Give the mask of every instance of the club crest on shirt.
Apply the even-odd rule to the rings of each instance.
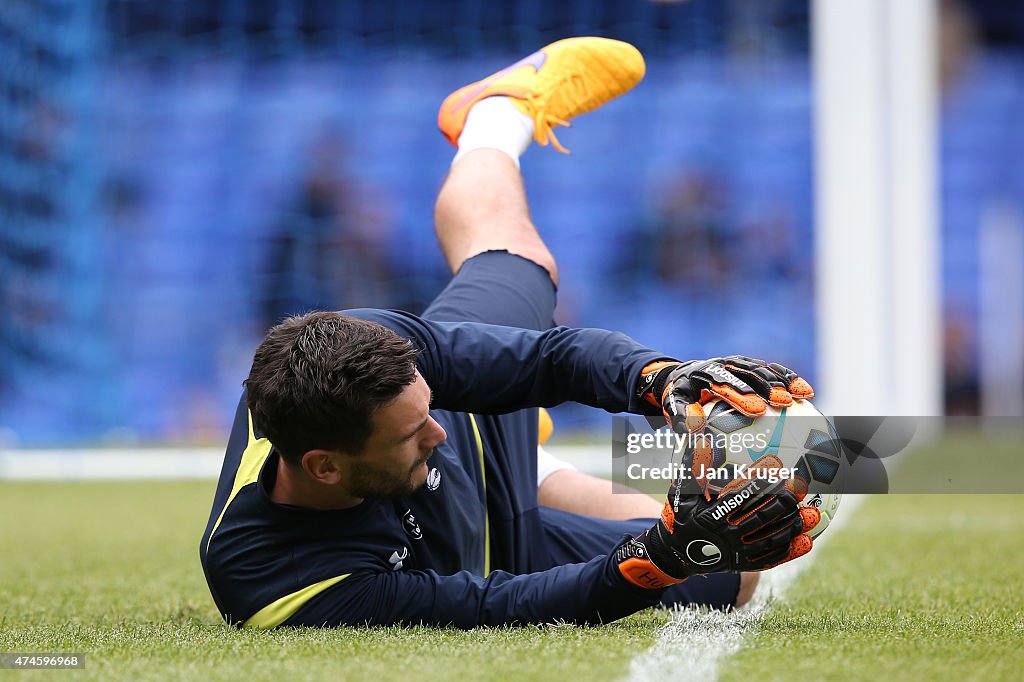
[[[422,539],[422,531],[415,517],[410,509],[408,509],[403,516],[402,523],[406,532],[412,539],[417,540]]]
[[[437,490],[441,482],[441,473],[438,468],[435,467],[430,469],[426,481],[426,486],[429,491],[433,491]]]

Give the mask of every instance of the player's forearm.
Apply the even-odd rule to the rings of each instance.
[[[460,627],[489,626],[509,624],[521,625],[563,622],[579,624],[597,624],[611,622],[659,603],[663,591],[641,589],[624,580],[611,556],[600,556],[587,563],[559,566],[542,572],[518,576],[503,575],[491,580],[491,585],[480,596],[478,615],[474,620],[452,623]]]
[[[665,359],[664,355],[642,345],[626,335],[601,329],[560,327],[544,332],[540,345],[540,358],[539,369],[547,374],[538,375],[535,386],[541,392],[556,392],[560,389],[567,391],[561,402],[569,400],[615,412],[627,412],[653,414],[648,403],[638,398],[637,389],[643,368],[656,360]]]
[[[664,356],[620,333],[597,329],[554,328],[542,332],[501,326],[470,323],[436,323],[403,313],[374,310],[354,310],[346,313],[360,318],[375,321],[410,339],[419,350],[418,367],[434,392],[434,408],[479,413],[501,413],[529,407],[557,405],[568,400],[616,412],[654,413],[652,406],[635,396],[642,367]]]
[[[487,579],[464,572],[442,577],[433,572],[400,572],[350,577],[338,585],[338,590],[314,599],[284,624],[324,627],[375,625],[423,625],[469,629],[482,626],[523,625],[564,622],[580,624],[607,623],[657,604],[663,591],[641,589],[623,579],[611,556],[601,556],[584,564],[570,564],[531,574],[515,575],[496,570]]]

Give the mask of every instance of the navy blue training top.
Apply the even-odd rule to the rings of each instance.
[[[411,495],[392,499],[368,499],[351,509],[323,511],[275,503],[270,499],[279,455],[254,426],[241,396],[200,553],[207,581],[220,612],[227,622],[246,627],[422,624],[463,627],[556,622],[591,623],[611,621],[657,603],[662,591],[640,589],[621,578],[612,555],[615,548],[585,563],[548,567],[536,553],[541,533],[536,506],[536,414],[517,410],[574,401],[615,412],[651,413],[651,406],[633,396],[643,366],[665,357],[614,331],[558,327],[540,331],[467,322],[431,322],[404,312],[362,309],[343,313],[384,325],[409,340],[418,348],[417,368],[434,393],[431,414],[449,434],[430,457],[427,484]]]

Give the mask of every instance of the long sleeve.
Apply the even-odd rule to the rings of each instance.
[[[586,563],[558,566],[545,571],[517,576],[498,570],[484,579],[464,571],[443,577],[432,571],[385,571],[351,575],[306,603],[282,625],[326,627],[391,624],[449,626],[468,629],[479,626],[520,625],[560,622],[596,624],[615,620],[658,603],[663,591],[641,589],[626,582],[615,567],[612,555],[601,555]]]
[[[418,369],[434,392],[434,408],[479,413],[503,413],[529,407],[548,406],[573,401],[614,412],[655,413],[651,406],[635,397],[635,389],[642,368],[650,362],[667,357],[641,345],[624,334],[598,329],[580,329],[561,327],[538,331],[468,322],[458,323],[431,322],[403,312],[368,309],[344,311],[347,315],[381,324],[412,341],[419,351]]]

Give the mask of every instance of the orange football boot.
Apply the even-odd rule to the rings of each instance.
[[[552,130],[553,126],[568,126],[571,118],[593,110],[632,89],[645,75],[645,62],[640,52],[629,43],[598,37],[578,37],[557,41],[491,76],[458,89],[445,99],[439,110],[438,125],[449,142],[456,146],[470,109],[477,101],[500,94],[512,98],[516,107],[534,120],[534,138],[541,146],[549,143],[561,152],[569,153],[557,140]]]

